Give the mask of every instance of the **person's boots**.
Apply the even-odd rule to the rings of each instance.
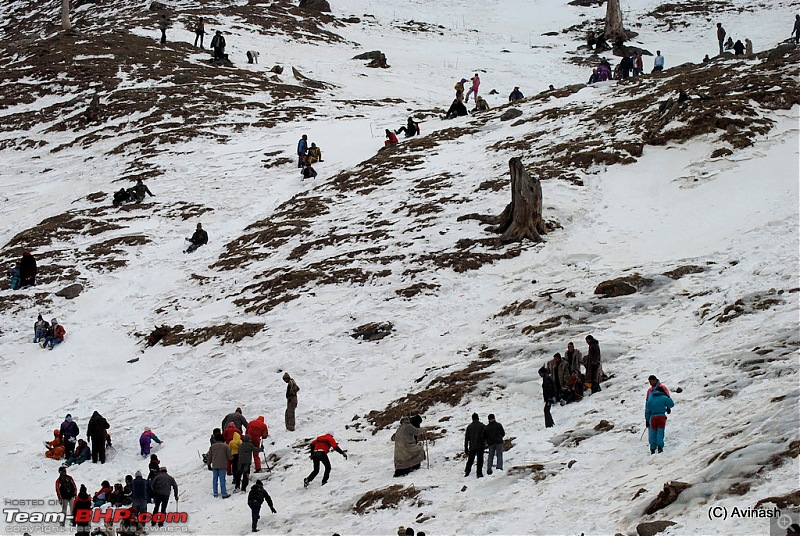
[[[252,525],[252,532],[257,532],[260,530],[257,527],[257,523],[255,522],[253,522]]]

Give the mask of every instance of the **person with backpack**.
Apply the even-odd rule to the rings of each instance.
[[[401,127],[394,132],[397,134],[404,133],[406,137],[412,137],[420,133],[420,129],[418,124],[410,115],[407,120],[407,124],[405,126]]]
[[[331,470],[331,465],[327,454],[331,449],[341,454],[347,461],[347,454],[339,446],[333,436],[333,432],[328,432],[327,434],[321,435],[315,438],[309,445],[310,457],[313,463],[313,470],[304,480],[304,487],[308,487],[309,483],[319,474],[320,462],[325,468],[321,485],[325,485],[328,481]]]
[[[78,489],[73,478],[67,472],[67,466],[61,466],[59,469],[59,476],[55,483],[56,494],[61,505],[61,512],[66,515],[68,509],[70,514],[74,514],[74,509],[73,504],[76,497]],[[65,521],[61,520],[61,527],[65,526]]]
[[[91,496],[88,494],[86,486],[82,484],[74,501],[72,512],[74,517],[80,510],[87,510],[91,511],[93,509]],[[74,522],[77,526],[77,532],[88,534],[90,529],[90,521],[86,521],[84,522]]]
[[[239,448],[239,470],[241,474],[241,491],[246,493],[249,480],[250,469],[253,459],[258,456],[258,453],[264,452],[264,448],[254,445],[251,435],[245,434],[242,438],[242,442]]]
[[[148,489],[149,485],[148,481],[144,479],[141,470],[136,470],[133,481],[131,485],[131,495],[132,507],[141,513],[147,513],[147,504],[149,499],[150,493]]]
[[[252,521],[252,532],[258,532],[257,524],[260,517],[260,510],[264,501],[266,501],[272,513],[276,514],[277,512],[274,507],[271,497],[263,486],[262,480],[256,480],[252,487],[248,496],[248,505],[251,509]]]
[[[207,232],[203,229],[201,223],[198,223],[196,229],[196,230],[190,239],[187,239],[190,243],[189,247],[185,250],[185,253],[191,253],[200,247],[208,243],[208,236]]]
[[[554,422],[550,410],[552,405],[557,399],[556,391],[554,383],[547,368],[545,367],[541,367],[538,372],[539,375],[542,379],[542,385],[543,397],[545,404],[544,409],[545,427],[549,428],[554,426]]]
[[[151,447],[151,441],[154,441],[158,444],[162,444],[162,441],[152,432],[150,427],[145,427],[144,431],[141,435],[139,439],[140,447],[140,453],[142,457],[147,457],[150,455]]]
[[[467,459],[465,470],[465,478],[470,475],[472,466],[476,461],[477,478],[483,478],[483,473],[484,453],[486,445],[486,438],[485,425],[480,422],[478,413],[472,413],[472,421],[465,430],[464,449]]]
[[[92,416],[89,421],[87,427],[87,436],[92,440],[92,462],[104,464],[106,459],[106,432],[110,426],[107,420],[96,411],[94,411]]]
[[[232,458],[231,450],[226,442],[216,442],[210,446],[207,454],[208,466],[212,473],[212,492],[214,497],[218,497],[221,490],[223,500],[229,497],[226,487],[226,469],[228,464]]]
[[[50,351],[57,345],[63,342],[65,335],[65,328],[58,323],[57,319],[51,319],[51,325],[47,335],[43,343],[40,343],[41,348],[49,348]]]
[[[257,448],[261,446],[263,440],[267,438],[269,434],[268,429],[263,416],[260,416],[256,419],[249,422],[245,433],[250,436],[253,446]],[[253,459],[255,467],[255,473],[259,473],[262,469],[260,457],[255,452],[253,455]]]
[[[670,412],[674,404],[673,400],[667,395],[665,386],[659,385],[647,396],[645,407],[645,425],[648,430],[648,435],[650,451],[651,455],[657,453],[663,453],[665,429],[667,419],[666,414]]]
[[[297,394],[300,390],[298,385],[288,372],[283,373],[283,379],[287,384],[286,394],[287,406],[285,412],[285,426],[288,431],[295,431],[295,412],[298,402]]]

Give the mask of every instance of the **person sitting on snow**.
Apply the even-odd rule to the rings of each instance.
[[[155,196],[149,189],[146,185],[144,185],[141,179],[137,179],[136,185],[128,189],[129,195],[131,200],[136,203],[140,203],[144,200],[146,195]]]
[[[313,141],[307,151],[305,158],[305,163],[310,163],[323,162],[322,157],[321,150]]]
[[[61,437],[60,431],[61,430],[57,429],[53,431],[54,437],[52,441],[46,442],[45,441],[45,445],[48,450],[45,452],[45,456],[50,459],[56,460],[60,460],[64,457],[65,449]]]
[[[310,162],[306,162],[301,172],[303,179],[307,179],[316,177],[317,173],[312,166]]]
[[[51,320],[51,326],[46,337],[45,336],[44,342],[39,344],[43,348],[49,348],[51,350],[57,345],[64,341],[65,333],[65,328],[59,324],[55,318]]]
[[[442,119],[449,119],[460,116],[464,116],[469,115],[466,106],[460,101],[456,99],[453,102],[445,115]]]
[[[33,342],[38,343],[44,339],[47,333],[50,328],[50,324],[44,320],[41,314],[39,314],[36,321],[34,325],[34,337]]]
[[[390,146],[398,143],[398,139],[394,132],[393,132],[386,128],[385,133],[386,139],[384,143],[384,147]]]
[[[84,439],[79,439],[76,447],[73,453],[67,460],[65,463],[66,466],[70,466],[73,464],[79,465],[89,459],[91,455],[91,451],[88,444]]]
[[[186,239],[190,242],[190,246],[185,250],[185,253],[191,253],[203,245],[207,244],[208,240],[208,235],[206,231],[202,227],[201,223],[197,223],[197,227],[195,232],[190,239]]]
[[[101,506],[107,502],[109,496],[113,491],[113,489],[108,481],[104,480],[101,484],[101,488],[94,494],[93,499],[93,507],[97,507]]]
[[[416,135],[420,133],[419,125],[414,121],[413,117],[408,117],[406,126],[401,127],[394,132],[397,134],[404,133],[406,137],[411,137]]]
[[[487,111],[490,109],[488,104],[482,96],[478,96],[477,98],[475,107],[472,111],[473,113],[476,112]]]

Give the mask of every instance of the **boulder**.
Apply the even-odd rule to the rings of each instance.
[[[599,284],[595,289],[594,294],[604,297],[614,297],[632,294],[641,289],[648,286],[653,283],[652,279],[642,277],[636,273],[631,275],[604,281]]]
[[[71,284],[55,293],[56,296],[62,297],[66,299],[73,299],[80,295],[84,288],[81,284],[75,283],[76,284]]]
[[[647,515],[653,514],[657,511],[662,509],[675,502],[682,491],[691,487],[691,484],[678,481],[671,481],[664,484],[663,490],[659,494],[647,507],[644,512]]]
[[[638,536],[652,536],[664,530],[670,526],[677,524],[667,520],[660,520],[658,521],[640,523],[636,528]]]
[[[162,11],[167,9],[167,6],[163,3],[156,0],[155,0],[153,1],[152,1],[149,7],[150,12],[151,11]]]
[[[320,12],[331,12],[331,8],[329,2],[326,0],[300,0],[299,4],[299,8],[309,10]]]
[[[271,72],[279,75],[283,73],[283,67],[279,65],[274,65],[270,70]]]
[[[374,322],[372,323],[365,324],[354,329],[351,335],[352,338],[361,338],[366,341],[376,341],[388,336],[393,330],[393,324],[389,322],[378,323],[380,322]]]
[[[520,117],[523,113],[522,111],[516,108],[510,108],[503,113],[500,118],[501,121],[508,121]]]

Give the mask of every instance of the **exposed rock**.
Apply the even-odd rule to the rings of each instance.
[[[380,323],[375,322],[373,323],[369,323],[355,328],[351,337],[354,338],[361,338],[366,341],[376,341],[388,336],[393,330],[393,325],[389,322]]]
[[[662,509],[675,502],[682,491],[691,487],[691,484],[678,481],[671,481],[664,484],[664,488],[652,502],[647,507],[644,512],[647,515],[653,514],[657,511]]]
[[[635,500],[637,498],[642,494],[647,492],[648,491],[644,488],[640,488],[635,494],[631,500]]]
[[[501,121],[508,121],[520,117],[523,113],[522,111],[516,108],[510,108],[503,113],[500,117]]]
[[[352,16],[347,18],[341,19],[340,20],[345,23],[357,24],[361,22],[361,21],[358,17]]]
[[[732,155],[734,153],[728,148],[721,148],[717,149],[712,152],[710,157],[713,159],[715,158],[719,158]]]
[[[704,272],[706,270],[702,266],[692,265],[684,265],[671,270],[661,274],[674,280],[678,280],[685,275]]]
[[[370,51],[356,56],[352,59],[358,59],[365,60],[367,59],[372,60],[367,65],[367,67],[374,68],[389,68],[385,54],[379,51]]]
[[[326,0],[300,0],[298,8],[321,12],[331,12],[331,8],[329,2]]]
[[[75,283],[76,284],[71,284],[55,293],[56,296],[62,297],[66,299],[73,299],[80,295],[84,288],[81,284]]]
[[[637,274],[618,278],[601,282],[596,288],[594,293],[606,297],[614,297],[632,294],[639,290],[652,284],[652,279],[642,277]]]
[[[149,7],[150,12],[151,11],[157,11],[166,10],[167,6],[163,3],[156,0],[155,0],[153,1],[152,1]]]
[[[771,61],[772,60],[779,59],[795,50],[796,45],[789,43],[782,43],[777,46],[773,49],[768,52],[767,59]]]
[[[755,504],[754,508],[757,508],[765,503],[772,503],[781,509],[787,508],[790,506],[800,506],[800,489],[799,489],[782,496],[778,496],[768,497],[760,500]]]
[[[599,6],[605,3],[605,0],[571,0],[568,4],[573,6],[586,7],[592,7]]]
[[[270,70],[270,72],[277,74],[279,74],[279,75],[283,73],[284,69],[283,67],[279,65],[274,65]]]
[[[638,536],[652,536],[662,531],[671,526],[677,524],[671,521],[665,520],[661,520],[657,521],[640,523],[636,528]]]
[[[604,419],[602,419],[594,428],[595,431],[599,431],[601,432],[608,431],[614,428],[613,424]]]

